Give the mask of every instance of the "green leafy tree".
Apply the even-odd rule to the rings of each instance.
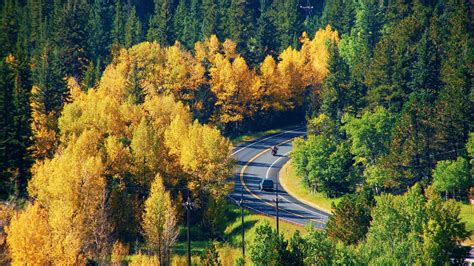
[[[338,143],[334,140],[323,135],[310,135],[306,141],[299,139],[294,142],[294,149],[292,155],[294,165],[298,174],[302,176],[305,183],[315,191],[325,192],[329,197],[337,196],[354,190],[354,186],[356,177],[352,169],[352,158],[349,152],[349,146],[345,143]]]
[[[344,129],[351,143],[351,152],[354,156],[356,163],[361,163],[365,165],[374,164],[379,157],[389,154],[389,152],[392,128],[394,127],[395,118],[389,111],[382,107],[378,107],[374,112],[364,112],[360,118],[356,118],[348,116],[344,118],[345,122]]]
[[[335,255],[335,243],[329,239],[324,231],[315,230],[315,229],[311,227],[306,238],[308,246],[307,249],[307,255],[304,261],[306,265],[332,265],[332,260]]]
[[[250,254],[250,258],[252,262],[256,265],[281,265],[284,258],[288,256],[287,245],[288,247],[288,242],[284,240],[283,235],[278,235],[267,222],[265,224],[257,227],[256,232],[255,241],[251,247]]]
[[[438,265],[450,262],[451,258],[459,257],[460,244],[468,235],[464,223],[459,219],[460,206],[453,201],[444,202],[434,193],[428,189],[424,197],[419,186],[414,186],[406,194],[399,196],[384,194],[376,199],[377,203],[372,212],[372,221],[367,236],[367,240],[361,244],[361,255],[368,264],[389,264],[395,262],[406,265],[424,262]]]
[[[468,188],[472,185],[472,179],[469,167],[469,163],[464,157],[459,157],[454,161],[447,160],[443,161],[438,161],[434,170],[433,168],[433,186],[436,191],[445,193],[446,199],[450,193],[456,198],[456,193],[460,196],[466,193]]]

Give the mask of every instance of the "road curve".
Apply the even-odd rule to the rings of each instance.
[[[237,162],[235,169],[234,183],[235,183],[234,189],[230,196],[231,200],[238,201],[241,199],[241,191],[243,187],[244,206],[248,209],[260,213],[271,216],[276,216],[275,199],[276,197],[275,192],[260,191],[258,187],[260,181],[265,178],[273,180],[275,184],[279,184],[278,175],[281,168],[288,160],[290,152],[292,148],[291,140],[295,138],[306,135],[306,128],[300,127],[291,129],[275,134],[270,135],[251,141],[242,143],[233,149],[233,156]],[[294,198],[279,186],[279,215],[280,219],[303,226],[311,222],[315,227],[322,228],[328,220],[329,214],[321,210],[316,209],[301,202]],[[278,156],[272,156],[270,150],[273,145],[279,145]]]

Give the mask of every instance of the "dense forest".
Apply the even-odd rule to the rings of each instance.
[[[169,251],[179,234],[178,225],[184,222],[184,202],[189,195],[197,208],[192,223],[215,240],[223,230],[226,196],[233,186],[227,180],[232,174],[231,144],[227,138],[247,132],[307,122],[308,138],[295,140],[292,162],[307,187],[330,197],[343,197],[324,232],[311,230],[303,239],[298,234],[288,242],[264,226],[258,233],[269,242],[256,244],[251,260],[258,265],[271,260],[275,264],[385,264],[383,254],[390,254],[407,264],[419,263],[418,257],[437,265],[459,255],[459,245],[469,234],[459,220],[459,207],[452,200],[467,201],[474,168],[473,11],[471,2],[464,0],[338,0],[330,1],[302,0],[127,0],[1,0],[0,18],[0,199],[16,202],[3,208],[0,217],[8,222],[7,232],[10,250],[4,258],[20,264],[29,261],[39,264],[82,264],[88,261],[108,262],[111,254],[125,248],[137,252],[142,242],[165,264],[170,258]],[[385,237],[396,231],[393,241],[401,247],[397,252],[383,248]],[[270,258],[258,249],[279,251]],[[399,221],[392,229],[383,226],[394,220]]]

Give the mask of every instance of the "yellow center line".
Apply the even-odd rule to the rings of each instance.
[[[259,196],[255,194],[249,189],[244,180],[244,174],[246,170],[249,165],[250,164],[259,157],[271,149],[272,148],[267,148],[256,155],[249,160],[242,168],[240,172],[240,179],[241,183],[249,194],[250,194],[255,198],[259,199],[260,200],[264,203],[274,208],[275,208],[275,205],[268,202]],[[298,217],[310,220],[319,223],[324,224],[324,223],[318,220],[304,216],[300,214],[296,213],[293,212],[283,208],[279,208],[279,210],[292,214]],[[290,139],[288,140],[287,140],[277,144],[278,146],[289,142],[293,140],[294,139]]]

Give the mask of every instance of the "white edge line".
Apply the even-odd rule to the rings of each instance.
[[[290,151],[284,154],[283,155],[283,156],[278,158],[278,159],[273,162],[267,170],[266,174],[265,179],[269,179],[268,178],[270,171],[273,167],[280,159],[285,158],[284,156],[286,156],[292,151]]]
[[[299,127],[301,128],[296,128],[291,130],[285,131],[272,135],[271,135],[267,137],[252,143],[241,148],[236,151],[235,151],[231,154],[232,156],[243,150],[256,144],[266,140],[283,134],[288,133],[295,132],[293,131],[298,130],[303,128],[305,127]]]

